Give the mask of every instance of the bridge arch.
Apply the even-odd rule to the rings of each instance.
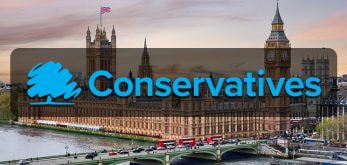
[[[140,157],[136,158],[136,157],[126,159],[116,160],[109,164],[111,165],[115,165],[129,161],[131,162],[144,160],[149,160],[158,162],[162,164],[165,164],[165,160],[157,157],[153,157],[150,156],[146,157]]]
[[[159,162],[163,164],[165,164],[165,158],[163,159],[156,157],[152,157],[148,156],[150,157],[143,157],[132,159],[136,161],[137,160],[150,160]]]
[[[236,147],[225,149],[221,151],[220,155],[222,158],[223,154],[224,154],[231,151],[245,149],[252,150],[256,152],[257,154],[257,148],[255,147],[250,147],[246,146],[248,147]]]
[[[171,162],[176,159],[183,156],[187,155],[198,154],[205,154],[213,156],[216,160],[217,156],[217,154],[215,152],[211,151],[197,151],[195,150],[194,152],[194,150],[190,152],[186,152],[175,155],[170,155],[170,162]]]

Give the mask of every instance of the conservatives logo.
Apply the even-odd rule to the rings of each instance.
[[[114,80],[113,86],[106,87],[104,90],[97,89],[95,85],[96,80],[102,77],[112,81],[112,74],[105,70],[99,70],[92,73],[88,81],[88,86],[89,90],[94,96],[101,97],[109,97],[113,92],[116,96],[123,97],[127,97],[133,94],[136,96],[143,96],[142,89],[144,84],[147,88],[145,96],[150,97],[154,96],[161,97],[166,97],[173,94],[179,97],[183,97],[192,96],[197,97],[201,95],[200,86],[204,84],[207,88],[212,97],[217,97],[223,95],[230,97],[241,97],[245,94],[249,97],[265,96],[265,91],[269,91],[272,96],[276,97],[280,95],[282,91],[292,97],[299,97],[304,95],[310,97],[316,97],[321,94],[320,79],[316,77],[309,77],[304,80],[298,77],[281,77],[275,81],[269,77],[265,77],[265,70],[259,69],[255,77],[252,72],[247,72],[245,78],[235,77],[221,77],[214,79],[207,77],[195,77],[191,79],[184,77],[180,77],[173,79],[166,77],[159,77],[155,79],[145,77],[132,79],[128,77],[119,77]],[[30,87],[26,93],[31,97],[47,98],[45,102],[32,102],[31,105],[72,105],[75,103],[67,102],[53,102],[52,99],[63,96],[64,100],[77,97],[81,92],[81,88],[77,87],[76,83],[72,81],[72,76],[68,69],[62,67],[60,63],[51,61],[44,64],[39,63],[32,68],[28,74],[29,79],[27,83]]]
[[[40,63],[36,65],[29,71],[28,76],[29,80],[27,81],[27,85],[31,87],[27,91],[28,97],[34,97],[45,98],[45,101],[41,102],[33,102],[29,104],[34,105],[72,105],[75,103],[69,102],[55,102],[51,99],[57,98],[61,96],[66,100],[71,98],[75,98],[81,93],[81,88],[77,87],[76,82],[71,81],[73,77],[67,68],[63,68],[61,64],[57,62],[50,61],[44,64]]]

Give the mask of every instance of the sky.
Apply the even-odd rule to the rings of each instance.
[[[111,12],[103,15],[103,23],[109,35],[113,25],[116,29],[117,41],[117,47],[128,48],[142,48],[145,36],[148,47],[157,48],[263,48],[265,41],[270,33],[272,20],[276,9],[276,0],[162,0],[51,0],[1,0],[0,11],[0,80],[9,82],[10,58],[11,52],[17,48],[84,48],[86,31],[89,25],[93,38],[97,24],[100,24],[99,17],[100,6],[106,6],[111,7]],[[347,34],[346,30],[347,24],[347,0],[279,0],[279,6],[286,34],[290,41],[293,48],[331,48],[335,50],[338,56],[338,75],[347,74]]]

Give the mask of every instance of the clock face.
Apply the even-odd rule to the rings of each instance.
[[[274,50],[270,50],[268,53],[268,58],[267,56],[268,61],[274,61],[275,59],[275,54]]]
[[[283,51],[282,54],[282,61],[288,61],[288,52],[287,51]]]

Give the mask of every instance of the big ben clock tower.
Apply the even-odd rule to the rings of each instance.
[[[286,78],[290,77],[291,57],[291,49],[290,42],[287,38],[284,32],[283,26],[283,22],[279,12],[278,3],[276,11],[275,16],[272,22],[272,29],[269,37],[266,41],[264,58],[265,76],[271,78],[276,86],[280,77]],[[284,132],[289,129],[290,120],[289,97],[285,92],[283,87],[279,96],[275,97],[272,96],[267,86],[265,89],[265,126],[264,131],[271,134],[276,133],[280,133]]]

